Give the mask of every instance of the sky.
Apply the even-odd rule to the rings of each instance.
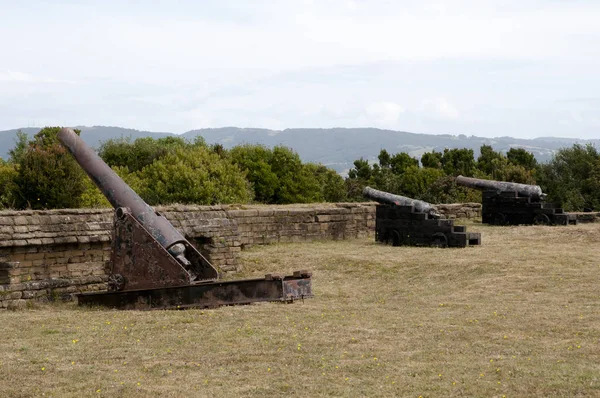
[[[446,1],[364,0],[131,0],[126,2],[109,0],[56,0],[52,1],[0,0],[0,130],[28,127],[98,125],[115,126],[160,132],[182,133],[194,129],[230,126],[276,129],[297,128],[371,127],[431,134],[461,134],[481,136],[600,138],[600,0],[450,0]]]

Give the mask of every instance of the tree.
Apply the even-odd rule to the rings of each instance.
[[[244,174],[237,166],[205,147],[199,146],[190,148],[178,148],[153,162],[134,174],[140,181],[136,184],[139,195],[150,205],[159,205],[175,203],[208,205],[230,203],[248,203],[252,198],[252,190]]]
[[[389,161],[390,165],[389,167],[393,174],[400,175],[404,173],[408,169],[414,167],[418,167],[419,161],[403,151],[392,156]]]
[[[163,138],[155,139],[151,137],[143,137],[131,142],[131,137],[115,139],[110,139],[102,143],[98,151],[98,155],[110,166],[123,167],[127,167],[130,172],[140,171],[145,167],[151,164],[155,161],[182,148],[207,147],[201,136],[191,143],[181,137],[168,136]]]
[[[20,160],[14,181],[16,186],[15,193],[15,203],[18,208],[44,209],[59,208],[77,208],[80,204],[80,197],[85,189],[85,180],[87,176],[71,155],[60,143],[57,137],[60,127],[46,127],[36,134],[33,139],[21,153],[19,148],[10,156]],[[80,134],[80,130],[75,130],[76,134]]]
[[[495,165],[494,160],[499,160],[505,158],[502,154],[493,150],[492,146],[483,144],[480,148],[480,154],[477,160],[477,168],[485,174],[490,176],[494,174],[494,169]]]
[[[548,200],[562,207],[568,211],[580,211],[585,208],[600,209],[600,183],[598,179],[600,175],[600,152],[591,144],[584,145],[576,144],[569,148],[562,148],[554,155],[551,161],[538,167],[537,174],[537,182],[548,195]]]
[[[442,162],[443,154],[440,152],[435,151],[431,152],[427,152],[422,155],[421,159],[422,167],[427,168],[442,169]]]
[[[279,184],[279,180],[277,175],[273,170],[271,165],[273,156],[273,151],[264,146],[247,144],[234,147],[230,150],[228,155],[232,162],[237,165],[242,170],[246,172],[246,177],[252,185],[255,196],[255,200],[262,203],[274,203],[275,199],[274,196]]]
[[[15,147],[9,151],[9,161],[14,164],[19,164],[27,148],[29,140],[28,135],[21,130],[18,130],[16,134]]]
[[[457,185],[453,176],[443,176],[427,186],[426,190],[420,199],[431,203],[435,204],[444,203],[452,203],[481,202],[481,193],[480,191]]]
[[[273,155],[271,163],[272,170],[276,173],[279,183],[274,195],[274,203],[282,204],[293,203],[306,203],[317,202],[321,200],[321,188],[320,183],[316,176],[311,172],[310,168],[304,167],[298,154],[291,149],[281,146],[277,146],[273,148]]]
[[[348,174],[350,179],[360,179],[364,181],[368,181],[372,174],[372,169],[369,164],[368,160],[366,160],[361,157],[361,158],[353,162],[354,168],[350,169]]]
[[[465,176],[472,176],[476,168],[474,157],[474,151],[471,149],[450,149],[446,148],[443,153],[442,164],[443,169],[447,175],[454,176],[462,175]]]
[[[512,163],[505,157],[502,157],[491,160],[491,166],[492,172],[490,177],[494,180],[519,183],[528,184],[535,184],[534,174],[535,170],[529,170],[522,166]]]
[[[15,179],[17,175],[17,171],[14,164],[6,162],[0,158],[0,209],[13,208],[15,207],[15,199],[14,194],[16,190]]]
[[[379,152],[381,153],[378,156],[379,164],[381,168],[389,168],[391,164],[391,157],[387,151],[388,150],[383,149]]]
[[[511,148],[507,153],[507,157],[510,162],[515,165],[519,165],[523,167],[528,170],[532,170],[536,168],[537,164],[537,160],[536,160],[534,155],[522,148]]]
[[[411,166],[403,173],[400,180],[401,192],[402,195],[415,199],[421,199],[425,194],[429,186],[440,178],[444,176],[444,172],[442,170],[431,168],[420,168],[416,166]]]
[[[327,202],[341,202],[347,200],[347,195],[344,180],[337,172],[324,166],[311,163],[307,163],[305,166],[310,170],[310,172],[316,176],[320,184],[320,199]]]

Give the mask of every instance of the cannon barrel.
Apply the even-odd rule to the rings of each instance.
[[[441,217],[436,208],[431,204],[427,202],[393,194],[368,187],[363,188],[363,195],[366,197],[383,204],[401,205],[408,206],[413,205],[416,211],[427,213],[431,216],[437,218]]]
[[[461,176],[459,175],[456,179],[457,184],[482,191],[515,191],[518,195],[535,199],[543,199],[547,196],[542,191],[541,187],[537,185],[532,185],[508,182],[501,181],[487,180]]]
[[[73,156],[79,164],[116,210],[118,215],[120,208],[128,208],[131,213],[158,242],[176,258],[185,265],[189,265],[189,261],[185,257],[185,247],[183,243],[187,242],[184,236],[163,216],[157,213],[134,191],[70,128],[62,128],[58,134],[58,138]]]

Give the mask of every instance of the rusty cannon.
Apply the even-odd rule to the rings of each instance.
[[[122,309],[154,309],[200,307],[214,307],[224,305],[246,304],[263,301],[280,301],[287,302],[312,297],[312,284],[311,273],[305,270],[296,271],[290,276],[270,274],[258,279],[220,281],[217,269],[162,215],[151,207],[131,188],[70,128],[62,128],[58,134],[58,138],[115,209],[114,215],[107,288],[106,292],[83,293],[77,295],[78,305],[96,305]]]
[[[463,247],[481,244],[481,237],[480,233],[467,232],[465,226],[454,225],[454,220],[443,218],[434,205],[427,202],[414,199],[377,190],[366,186],[363,190],[363,196],[379,203],[376,207],[376,214],[375,237],[376,241],[397,246],[423,246],[446,247]]]
[[[487,180],[469,177],[465,177],[460,175],[456,179],[456,184],[483,191],[512,192],[521,197],[528,197],[535,200],[540,199],[545,199],[547,195],[542,192],[542,188],[540,186],[509,182],[491,180]]]
[[[482,191],[482,222],[491,225],[564,225],[577,224],[576,215],[565,213],[563,209],[545,201],[547,197],[540,186],[500,181],[488,180],[461,176],[457,176],[455,182],[459,185]]]

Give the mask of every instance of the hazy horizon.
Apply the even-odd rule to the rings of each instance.
[[[192,131],[197,131],[205,129],[223,129],[232,128],[246,130],[267,130],[274,131],[278,133],[287,130],[300,130],[298,129],[311,130],[356,129],[374,129],[394,131],[400,133],[421,134],[445,136],[449,135],[458,137],[463,135],[468,138],[473,136],[487,139],[500,138],[522,138],[508,135],[486,136],[475,134],[465,134],[458,132],[453,133],[449,132],[440,132],[422,133],[397,129],[388,129],[370,126],[362,126],[348,127],[338,126],[326,128],[320,127],[285,127],[281,129],[271,129],[264,127],[217,126],[215,127],[205,127],[195,128],[180,132],[170,131],[147,130],[133,127],[121,126],[97,125],[90,126],[82,125],[76,125],[54,124],[56,125],[32,126],[24,126],[0,130],[0,132],[11,131],[16,131],[20,129],[42,129],[46,127],[61,127],[82,128],[91,129],[95,127],[118,128],[156,134],[168,134],[183,135]],[[576,140],[597,140],[600,138],[594,137],[590,138],[572,137],[548,135],[542,135],[538,136],[525,138],[526,139],[537,139],[550,138]]]
[[[0,42],[5,61],[0,68],[0,130],[49,125],[101,125],[180,134],[193,129],[231,127],[282,130],[288,128],[352,128],[369,127],[428,134],[526,138],[549,137],[589,139],[600,138],[600,80],[597,76],[600,60],[597,44],[600,40],[600,3],[584,0],[565,2],[545,0],[493,2],[441,1],[332,0],[182,1],[176,4],[157,0],[127,2],[88,0],[55,4],[27,1],[3,3],[3,23],[0,27]]]

